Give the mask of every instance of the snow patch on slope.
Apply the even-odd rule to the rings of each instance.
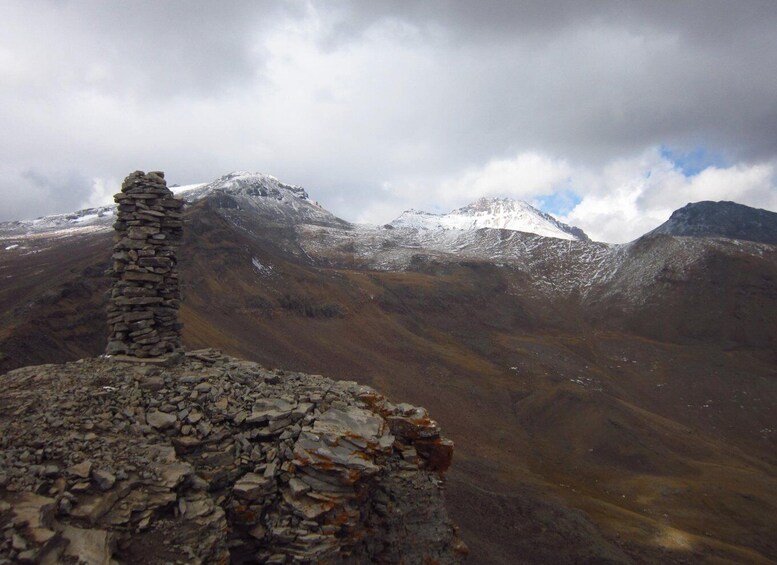
[[[194,190],[201,188],[208,183],[196,183],[198,184],[180,185],[175,185],[167,187],[176,195],[180,195],[185,194]]]
[[[262,264],[260,260],[254,257],[252,259],[252,264],[258,274],[263,275],[268,275],[272,274],[273,270],[273,265],[266,265]]]
[[[583,292],[610,273],[614,262],[619,260],[619,246],[594,242],[543,236],[514,230],[485,228],[477,229],[430,229],[407,227],[356,225],[350,231],[317,226],[298,226],[299,242],[307,256],[325,264],[340,265],[357,264],[363,268],[379,270],[412,270],[414,262],[422,258],[438,262],[485,261],[521,271],[534,280],[534,286],[549,295],[567,294],[571,292]]]
[[[116,205],[85,209],[71,213],[45,216],[31,220],[20,220],[0,223],[0,240],[5,240],[23,237],[39,237],[43,236],[58,237],[109,230],[114,221]]]

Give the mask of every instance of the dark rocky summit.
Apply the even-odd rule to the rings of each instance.
[[[673,212],[669,220],[648,234],[661,234],[677,236],[710,237],[718,237],[772,244],[777,244],[777,213],[751,207],[728,201],[713,202],[705,201],[689,204]]]
[[[350,382],[338,382],[316,375],[274,371],[209,350],[189,351],[180,365],[169,367],[104,358],[18,369],[0,378],[0,563],[314,563],[456,563],[466,550],[449,519],[442,499],[442,474],[451,462],[452,446],[423,408],[391,403],[373,389]]]
[[[176,198],[166,185],[163,173],[135,171],[124,180],[121,192],[113,197],[118,205],[112,273],[113,281],[108,308],[109,341],[106,350],[107,354],[125,354],[140,358],[176,352],[181,349],[181,325],[178,318],[180,295],[176,250],[182,238],[183,222],[181,211],[183,200]]]

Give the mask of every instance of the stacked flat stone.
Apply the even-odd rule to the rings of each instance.
[[[135,171],[123,181],[121,192],[113,196],[118,208],[112,270],[113,282],[108,305],[109,338],[106,353],[110,355],[121,354],[139,358],[158,357],[181,350],[181,324],[178,318],[180,291],[177,267],[177,249],[182,239],[183,225],[182,212],[183,200],[176,198],[166,185],[164,173]]]

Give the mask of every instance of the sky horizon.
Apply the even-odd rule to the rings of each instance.
[[[625,3],[618,1],[397,1],[131,2],[26,0],[0,3],[0,221],[23,219],[110,203],[124,176],[135,170],[164,170],[169,184],[208,182],[234,170],[259,171],[306,188],[315,201],[347,221],[383,224],[411,208],[442,214],[485,196],[522,199],[585,231],[595,240],[621,244],[653,229],[688,202],[730,200],[777,213],[777,4],[768,0]]]

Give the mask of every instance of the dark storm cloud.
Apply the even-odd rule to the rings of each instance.
[[[449,31],[459,42],[500,41],[518,34],[530,34],[551,37],[565,28],[589,26],[595,24],[626,27],[636,30],[669,31],[692,37],[697,41],[714,44],[739,36],[746,37],[755,32],[770,35],[777,16],[772,0],[759,0],[734,3],[727,0],[684,1],[670,0],[653,0],[649,2],[632,2],[620,0],[581,1],[577,0],[548,0],[543,2],[512,0],[473,2],[466,0],[430,0],[419,2],[411,0],[372,2],[352,0],[332,3],[349,16],[334,29],[350,36],[360,33],[382,19],[395,18],[426,27],[432,24]]]
[[[501,127],[489,128],[488,137],[505,146],[522,126],[532,134],[532,143],[561,154],[605,158],[626,147],[640,147],[652,143],[672,143],[689,148],[706,142],[738,159],[767,159],[777,154],[777,96],[777,4],[771,1],[733,2],[718,0],[694,2],[661,1],[649,2],[600,1],[482,2],[432,0],[424,2],[348,2],[339,7],[351,16],[334,26],[328,41],[349,42],[380,22],[394,19],[416,26],[434,40],[445,43],[454,60],[447,61],[455,68],[479,72],[480,84],[464,83],[477,92],[473,98],[499,110]],[[463,66],[471,55],[476,57],[477,65]]]

